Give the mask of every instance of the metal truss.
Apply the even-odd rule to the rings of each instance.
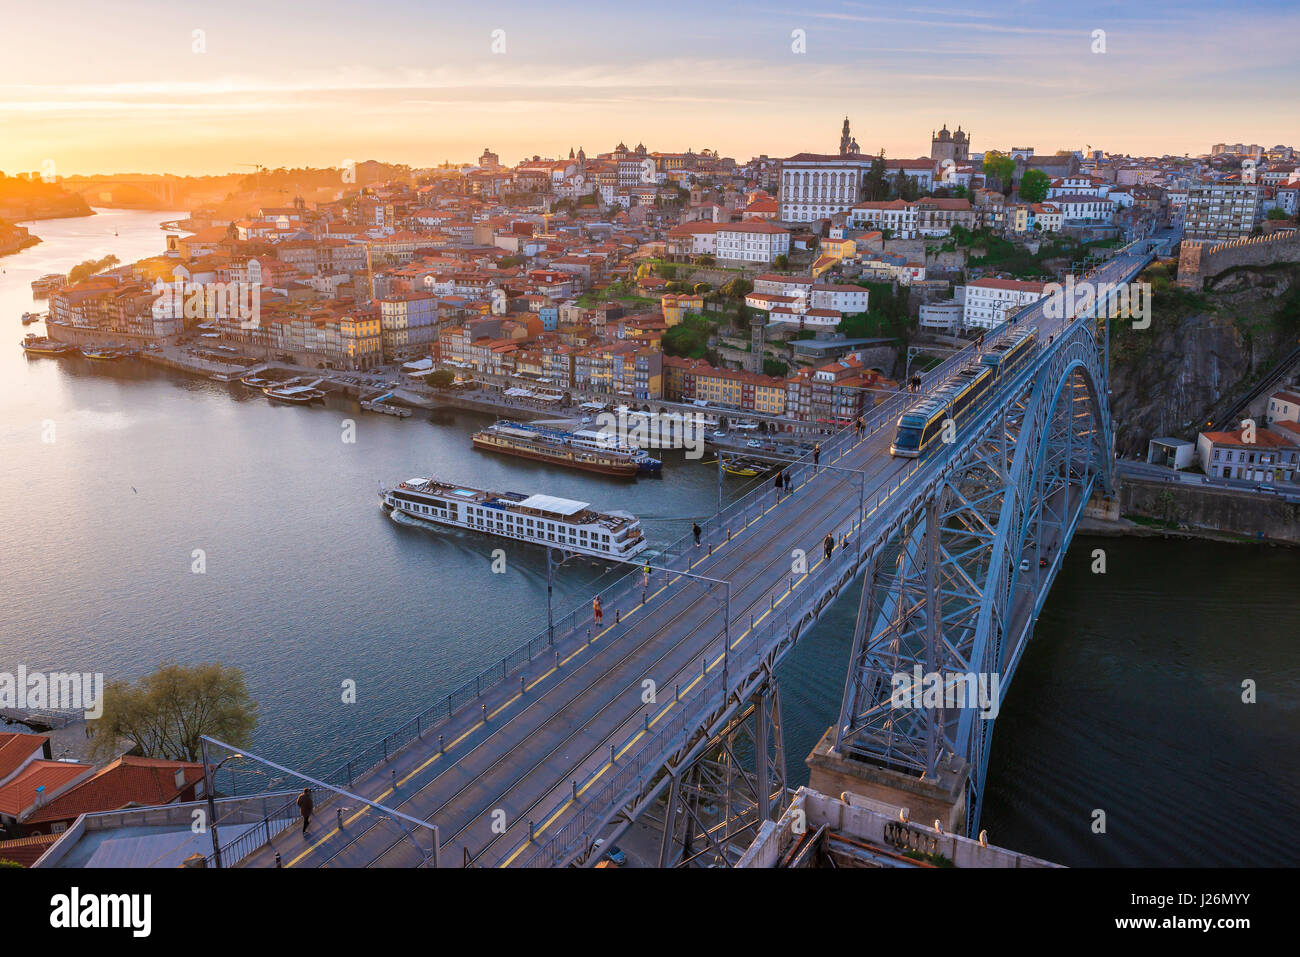
[[[1014,380],[996,407],[984,410],[960,439],[945,451],[935,479],[896,518],[870,549],[835,745],[840,755],[924,779],[955,770],[966,775],[966,830],[977,832],[994,721],[973,697],[980,683],[999,708],[1085,505],[1097,484],[1110,488],[1111,431],[1105,391],[1106,357],[1097,322],[1079,319]],[[931,694],[917,699],[907,693],[922,675]]]

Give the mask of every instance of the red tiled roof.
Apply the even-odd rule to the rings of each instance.
[[[41,753],[48,738],[44,735],[13,732],[0,732],[0,780],[4,779],[17,770],[31,755]]]
[[[90,770],[90,765],[67,762],[40,760],[33,762],[12,781],[0,788],[0,813],[13,817],[17,817],[37,802],[37,787],[44,787],[44,794],[50,794]]]
[[[12,861],[26,867],[31,867],[61,835],[37,835],[12,840],[0,841],[0,860]]]
[[[171,761],[124,755],[49,802],[28,818],[28,823],[75,818],[82,813],[113,810],[132,804],[141,805],[165,804],[175,800],[181,788],[177,787],[175,776],[178,769],[184,769],[186,788],[203,778],[202,764]]]

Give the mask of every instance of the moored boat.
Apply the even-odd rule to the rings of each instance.
[[[126,351],[114,348],[88,348],[82,350],[84,356],[89,359],[97,361],[116,361],[126,357]]]
[[[324,391],[303,385],[278,385],[262,388],[263,393],[272,400],[286,403],[303,405],[323,399],[325,395]]]
[[[24,340],[20,343],[27,354],[32,355],[56,357],[70,354],[76,351],[73,346],[30,333]]]
[[[568,438],[567,433],[552,432],[510,421],[503,420],[473,435],[473,444],[475,448],[608,475],[634,477],[641,469],[635,456],[624,452],[576,447]]]

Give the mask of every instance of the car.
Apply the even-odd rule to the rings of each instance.
[[[618,846],[610,846],[608,850],[603,854],[604,858],[610,861],[615,865],[621,867],[627,863],[627,858],[625,853]],[[601,852],[605,844],[604,838],[599,838],[592,844],[593,848],[597,853]]]
[[[765,444],[761,441],[756,439],[751,439],[746,442],[746,446],[750,448],[759,449],[763,448]]]
[[[1019,569],[1022,573],[1030,571],[1030,563],[1028,559],[1022,559],[1020,563]]]
[[[1039,567],[1042,568],[1047,567],[1048,563],[1047,558],[1039,558]]]
[[[719,429],[712,432],[712,436],[716,438],[725,438],[728,433],[724,430]]]

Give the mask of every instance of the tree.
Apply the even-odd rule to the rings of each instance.
[[[123,681],[112,682],[104,689],[103,716],[92,724],[91,752],[100,757],[116,757],[119,738],[133,742],[146,757],[180,761],[198,761],[201,756],[200,736],[208,735],[236,746],[246,745],[257,722],[257,706],[248,695],[242,670],[214,662],[185,667],[168,660],[156,671],[141,678],[135,686]]]
[[[1051,179],[1042,171],[1031,167],[1025,171],[1019,186],[1019,193],[1021,200],[1030,203],[1040,203],[1046,198]]]
[[[112,268],[119,263],[118,257],[111,254],[101,259],[85,261],[73,267],[68,276],[68,283],[73,284]]]
[[[455,373],[449,370],[436,370],[425,379],[431,387],[442,389],[450,387],[455,382]]]
[[[1264,218],[1271,220],[1280,220],[1288,218],[1286,212],[1279,208],[1275,208],[1269,209]]]
[[[763,373],[769,376],[779,378],[785,378],[788,373],[788,365],[785,361],[777,359],[764,358],[763,363]]]
[[[888,193],[888,186],[886,180],[885,154],[883,150],[873,159],[872,164],[864,180],[864,188],[868,201],[880,201],[885,199]]]
[[[775,257],[773,264],[774,268],[780,271],[783,271],[789,268],[789,257],[785,254],[780,254]]]
[[[667,355],[689,358],[705,358],[709,355],[708,341],[714,330],[713,324],[699,314],[688,314],[676,325],[666,330],[662,338],[663,352]]]
[[[743,301],[746,296],[753,290],[753,283],[741,277],[736,277],[729,280],[721,286],[720,290],[723,295],[734,300]]]
[[[1002,189],[1006,190],[1011,186],[1016,167],[1014,159],[996,151],[989,151],[984,156],[982,169],[986,177],[996,180]]]

